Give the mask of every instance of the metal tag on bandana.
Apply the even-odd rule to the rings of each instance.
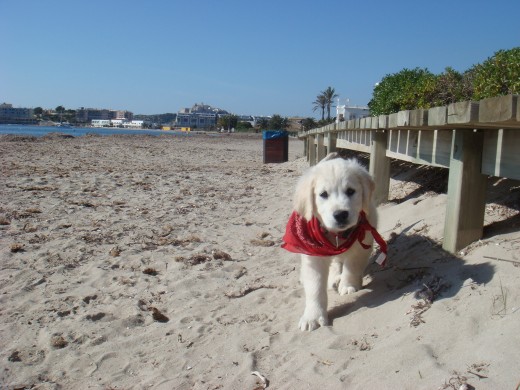
[[[381,252],[376,259],[375,262],[381,266],[385,263],[387,257],[385,253]]]

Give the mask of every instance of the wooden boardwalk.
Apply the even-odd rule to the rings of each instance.
[[[486,175],[520,180],[520,95],[508,95],[475,102],[461,102],[425,110],[409,110],[391,114],[346,121],[298,133],[299,138],[304,139],[306,144],[306,155],[311,166],[323,159],[327,153],[343,148],[370,154],[370,171],[376,182],[376,202],[381,203],[388,199],[390,176],[390,159],[402,160],[418,164],[449,168],[448,197],[445,221],[443,249],[454,252],[481,238],[483,230],[486,192]]]

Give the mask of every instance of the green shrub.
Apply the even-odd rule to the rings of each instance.
[[[481,64],[476,65],[461,74],[448,66],[443,73],[436,75],[426,69],[416,68],[411,70],[406,68],[397,73],[386,75],[379,84],[374,87],[372,100],[368,104],[371,115],[391,114],[398,111],[447,105],[455,102],[471,100],[480,100],[485,98],[509,94],[520,94],[520,47],[507,50],[500,50]]]
[[[520,93],[520,46],[509,50],[500,50],[481,64],[476,65],[473,70],[474,72],[474,78],[473,85],[474,91],[473,100],[479,100],[491,97],[510,94],[516,94]]]
[[[416,68],[411,70],[406,68],[397,73],[387,75],[374,88],[372,100],[368,104],[371,115],[377,115],[394,113],[403,110],[417,108],[417,104],[425,104],[421,98],[426,95],[433,92],[435,83],[435,76],[427,69]]]

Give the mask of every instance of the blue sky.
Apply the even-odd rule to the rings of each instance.
[[[201,0],[197,1],[157,0],[0,0],[0,34],[2,38],[0,62],[0,102],[12,103],[16,107],[35,107],[54,108],[59,105],[69,108],[87,107],[125,109],[141,115],[174,112],[201,102],[239,114],[318,117],[320,112],[313,112],[312,102],[321,91],[332,85],[343,101],[348,97],[351,104],[366,105],[371,98],[374,85],[384,76],[406,68],[425,67],[438,74],[448,66],[463,71],[493,55],[498,50],[520,46],[520,0],[471,1],[455,0],[420,1],[276,0]]]

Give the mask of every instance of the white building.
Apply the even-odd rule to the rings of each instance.
[[[130,121],[123,119],[91,119],[91,127],[106,127],[127,128],[131,128],[138,129],[142,128],[146,121],[140,120],[134,120]]]
[[[110,127],[111,123],[111,120],[105,119],[92,119],[91,122],[92,127]]]
[[[133,121],[123,123],[123,126],[127,128],[143,128],[144,122],[143,120],[131,120]]]
[[[369,116],[369,108],[366,106],[349,106],[349,99],[346,99],[346,105],[339,105],[339,97],[338,99],[338,104],[336,108],[337,113],[336,116],[336,123],[349,120],[367,117]]]
[[[127,121],[124,119],[112,119],[110,122],[113,127],[120,127],[118,128],[124,127],[124,125]]]

